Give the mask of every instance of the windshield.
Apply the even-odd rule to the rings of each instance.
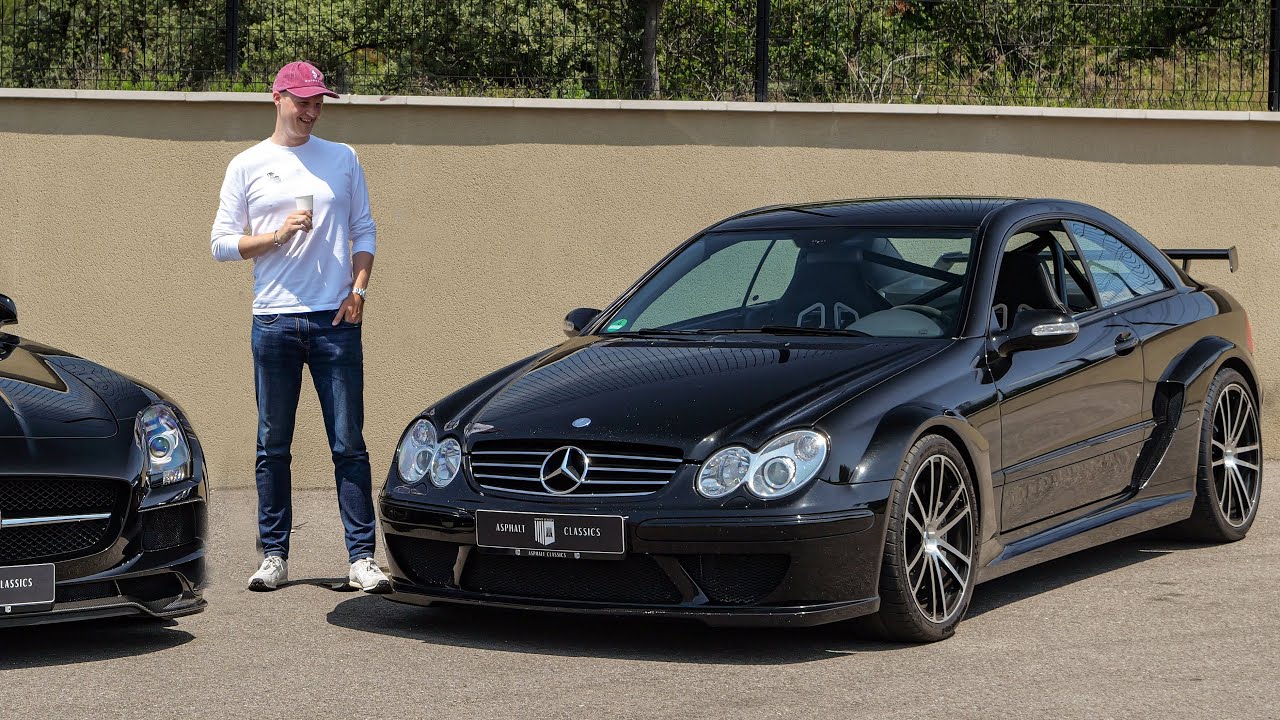
[[[932,228],[862,228],[828,227],[787,230],[709,233],[694,241],[652,277],[606,321],[602,334],[654,331],[715,332],[723,331],[869,335],[879,337],[943,337],[958,334],[961,296],[966,282],[974,234],[973,229]]]

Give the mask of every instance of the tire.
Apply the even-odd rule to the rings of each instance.
[[[975,585],[978,511],[974,488],[966,463],[951,442],[939,435],[925,435],[914,444],[901,463],[887,514],[886,537],[879,582],[880,610],[861,624],[882,639],[901,642],[933,642],[950,637],[967,611]]]
[[[1219,371],[1214,377],[1207,392],[1202,418],[1196,481],[1196,498],[1192,517],[1173,526],[1177,535],[1187,539],[1215,542],[1234,542],[1244,538],[1256,517],[1262,482],[1262,448],[1257,402],[1247,381],[1239,372],[1228,368]],[[1235,429],[1225,427],[1229,422]]]

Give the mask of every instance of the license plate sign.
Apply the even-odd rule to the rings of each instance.
[[[521,551],[521,554],[558,556],[562,553],[573,553],[603,555],[621,555],[625,553],[625,519],[620,516],[589,515],[513,512],[480,510],[476,512],[477,546],[488,548]]]
[[[48,609],[55,600],[55,573],[53,564],[19,566],[0,566],[0,615]]]

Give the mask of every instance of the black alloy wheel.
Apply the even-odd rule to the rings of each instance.
[[[866,623],[883,637],[893,641],[930,642],[948,638],[967,611],[972,595],[976,573],[977,503],[967,465],[955,447],[946,438],[928,434],[915,443],[901,464],[891,505],[880,579],[881,610]]]
[[[1207,393],[1203,415],[1196,487],[1197,495],[1192,517],[1179,526],[1189,538],[1220,542],[1233,542],[1244,538],[1256,517],[1262,482],[1262,446],[1256,399],[1249,385],[1240,373],[1231,369],[1222,369],[1214,378]]]

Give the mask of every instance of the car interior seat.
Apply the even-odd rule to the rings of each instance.
[[[1039,255],[1026,252],[1013,251],[1004,253],[998,275],[993,302],[993,311],[1000,329],[1007,329],[1013,316],[1022,309],[1053,310],[1064,313],[1069,313],[1056,294],[1045,268],[1043,260]]]
[[[789,285],[776,304],[769,324],[836,329],[844,328],[867,314],[893,306],[868,284],[862,273],[862,261],[844,254],[810,252],[801,256]]]

